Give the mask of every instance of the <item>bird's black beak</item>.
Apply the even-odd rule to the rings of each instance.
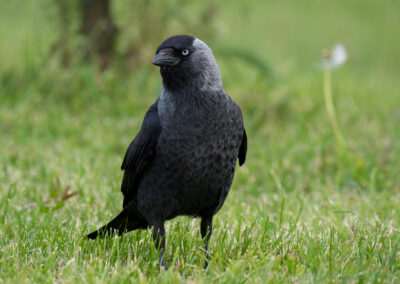
[[[165,48],[161,50],[155,55],[155,56],[152,61],[152,64],[159,66],[171,66],[176,65],[179,63],[180,59],[177,57],[176,56],[173,49],[171,48]]]

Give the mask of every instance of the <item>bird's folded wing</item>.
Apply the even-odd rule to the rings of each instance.
[[[132,141],[127,150],[121,168],[125,171],[121,187],[121,190],[124,195],[124,208],[132,199],[136,194],[138,181],[140,181],[141,176],[145,170],[146,166],[150,164],[155,154],[155,148],[161,131],[161,127],[158,115],[158,101],[156,101],[150,108],[146,114],[140,131],[133,141]]]
[[[246,158],[247,150],[247,137],[245,129],[243,131],[243,135],[241,145],[239,149],[238,160],[239,158],[239,164],[240,166],[244,164]]]

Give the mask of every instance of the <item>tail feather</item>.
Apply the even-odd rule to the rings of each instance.
[[[122,235],[123,233],[138,229],[150,227],[148,223],[145,219],[138,211],[135,206],[127,206],[112,220],[108,224],[93,232],[87,235],[87,238],[91,239],[95,239],[99,237],[103,237],[109,234],[111,234],[115,231],[118,235]]]

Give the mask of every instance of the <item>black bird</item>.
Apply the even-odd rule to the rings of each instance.
[[[229,192],[235,172],[236,158],[241,166],[245,162],[247,147],[247,139],[240,108],[224,91],[218,66],[211,50],[204,42],[194,37],[185,35],[177,35],[167,39],[158,48],[152,63],[160,67],[163,85],[160,95],[145,115],[140,131],[128,147],[122,166],[124,173],[121,189],[124,196],[122,212],[110,222],[98,230],[88,235],[91,240],[116,230],[119,235],[137,229],[153,227],[153,237],[160,252],[160,263],[164,265],[163,253],[165,246],[165,238],[164,221],[168,220],[180,215],[186,215],[201,218],[201,235],[205,242],[206,255],[212,228],[212,218],[222,206]]]

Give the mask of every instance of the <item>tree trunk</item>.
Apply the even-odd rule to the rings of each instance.
[[[106,69],[110,63],[113,50],[114,44],[118,31],[112,20],[110,5],[111,0],[81,0],[81,8],[82,14],[80,32],[88,39],[88,49],[86,55],[87,59],[91,60],[95,59],[99,61],[101,70]]]

